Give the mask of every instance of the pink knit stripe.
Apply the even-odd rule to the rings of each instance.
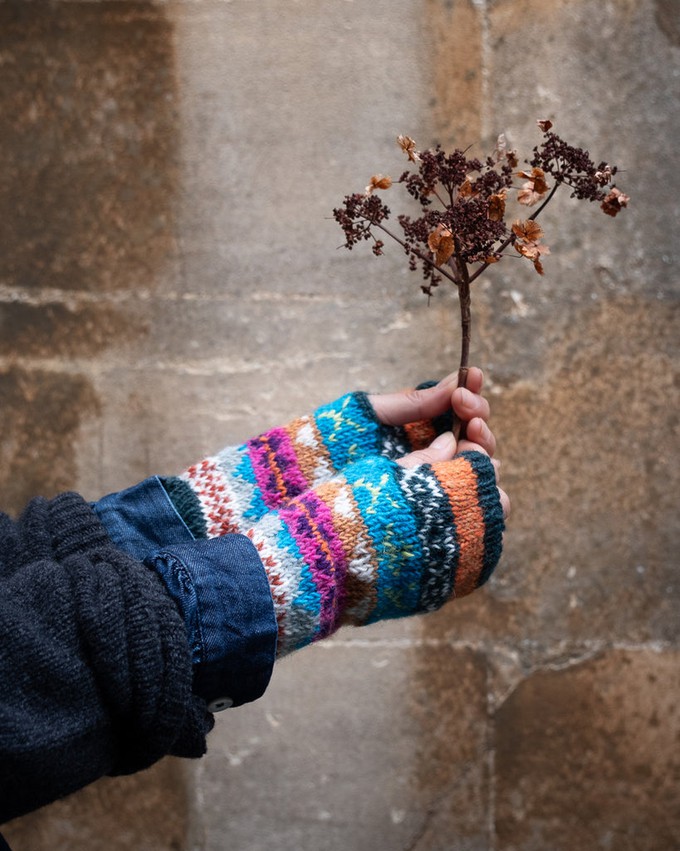
[[[248,451],[255,477],[265,503],[270,508],[277,508],[286,500],[303,493],[307,487],[307,481],[298,463],[297,457],[289,436],[283,428],[276,428],[248,442]]]
[[[305,562],[309,566],[313,581],[321,599],[320,624],[319,639],[331,634],[339,625],[344,603],[344,583],[347,566],[347,558],[342,541],[334,528],[331,508],[314,492],[310,490],[300,498],[294,500],[280,512]]]

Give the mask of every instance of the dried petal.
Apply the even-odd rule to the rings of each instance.
[[[539,194],[539,196],[544,194],[548,191],[549,187],[545,179],[545,175],[542,169],[536,167],[532,169],[532,177],[534,185],[534,191]]]
[[[604,186],[610,182],[612,178],[613,174],[611,167],[607,164],[606,164],[594,174],[594,178],[595,182],[600,186]]]
[[[524,183],[518,193],[518,202],[526,206],[533,206],[547,193],[549,187],[545,179],[545,173],[541,168],[533,167],[531,174],[521,170],[517,175],[524,178],[531,178],[525,183]]]
[[[542,132],[546,133],[554,126],[551,120],[545,119],[537,120],[537,124],[542,131]]]
[[[488,217],[490,221],[501,221],[505,214],[505,200],[508,192],[504,189],[501,192],[491,195],[489,200]]]
[[[601,209],[608,215],[614,217],[625,207],[627,207],[630,198],[615,187],[613,187],[604,200],[601,205]]]
[[[529,258],[527,259],[535,260],[542,255],[548,255],[551,253],[549,247],[544,245],[538,244],[534,242],[526,242],[515,241],[515,249],[523,256]]]
[[[531,219],[522,221],[520,220],[515,221],[512,226],[512,231],[516,238],[514,245],[515,249],[523,256],[532,261],[537,272],[542,275],[543,273],[543,267],[540,261],[541,256],[550,254],[550,250],[548,246],[539,244],[539,240],[543,237],[543,231],[540,225]]]
[[[534,191],[534,185],[532,181],[524,183],[518,194],[517,199],[520,204],[527,206],[532,206],[539,202],[541,196]]]
[[[513,233],[520,239],[525,241],[536,242],[545,235],[540,225],[532,218],[527,220],[518,220],[513,223],[512,228]]]
[[[504,133],[501,133],[497,138],[495,149],[494,147],[493,157],[496,162],[498,162],[506,157],[508,152],[507,149],[507,141]]]
[[[443,236],[435,254],[435,265],[440,266],[449,260],[453,254],[455,249],[454,241],[452,236]]]
[[[460,187],[458,191],[459,197],[465,198],[473,196],[472,183],[469,177],[466,177]]]
[[[369,184],[366,188],[365,194],[370,195],[377,189],[389,189],[392,184],[391,178],[386,175],[379,174],[371,176]]]
[[[408,136],[402,135],[398,135],[397,142],[402,149],[408,156],[409,160],[412,162],[417,162],[420,158],[415,148],[415,141]]]
[[[506,160],[511,168],[516,168],[518,164],[518,156],[516,150],[508,150],[505,134],[501,133],[498,137],[492,156],[496,163]]]
[[[429,234],[428,241],[428,245],[430,249],[435,255],[435,265],[439,266],[448,261],[453,254],[455,249],[455,245],[451,231],[440,223],[435,230]]]

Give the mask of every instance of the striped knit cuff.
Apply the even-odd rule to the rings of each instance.
[[[327,636],[344,624],[360,625],[437,609],[453,596],[464,596],[486,581],[500,557],[503,517],[493,466],[486,455],[465,452],[448,462],[405,469],[388,459],[375,456],[348,466],[341,476],[293,500],[279,511],[268,514],[249,532],[267,571],[277,616],[280,656]]]
[[[240,446],[228,447],[215,456],[207,458],[192,466],[180,476],[162,478],[162,483],[179,514],[197,539],[243,531],[269,511],[281,508],[287,501],[331,479],[345,466],[370,455],[382,455],[392,458],[400,457],[415,448],[428,445],[437,434],[433,422],[412,423],[402,428],[385,426],[378,421],[366,393],[348,393],[334,402],[320,407],[312,415],[296,419],[284,427],[272,429]]]

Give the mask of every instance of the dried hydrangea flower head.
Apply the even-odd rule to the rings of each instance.
[[[351,249],[361,241],[371,241],[374,255],[383,255],[383,233],[402,246],[412,271],[420,269],[423,279],[421,288],[429,297],[444,278],[458,287],[461,316],[461,346],[460,381],[464,385],[470,341],[470,284],[491,265],[506,257],[509,248],[531,262],[537,274],[544,274],[541,258],[550,254],[550,248],[543,242],[544,234],[536,219],[562,186],[569,188],[571,197],[598,203],[605,214],[615,216],[628,205],[629,198],[612,183],[619,169],[605,162],[594,164],[587,150],[570,145],[554,132],[550,119],[541,119],[536,122],[543,135],[543,142],[534,148],[532,158],[525,161],[527,167],[518,171],[518,152],[509,149],[505,135],[499,135],[493,154],[484,160],[468,157],[467,152],[457,149],[447,154],[440,145],[419,152],[412,137],[400,135],[396,141],[416,169],[403,172],[397,181],[384,174],[373,175],[364,193],[347,195],[342,205],[332,211],[345,236],[344,247]],[[392,212],[376,192],[391,189],[396,181],[420,205],[420,216],[397,215],[400,234],[387,226]],[[531,217],[507,222],[507,205],[512,197],[521,208],[536,208]]]

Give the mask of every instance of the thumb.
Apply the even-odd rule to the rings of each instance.
[[[398,464],[408,469],[424,464],[433,464],[439,462],[451,460],[455,455],[457,447],[457,443],[452,432],[448,431],[442,433],[431,443],[429,447],[411,453],[403,457],[397,461]]]

